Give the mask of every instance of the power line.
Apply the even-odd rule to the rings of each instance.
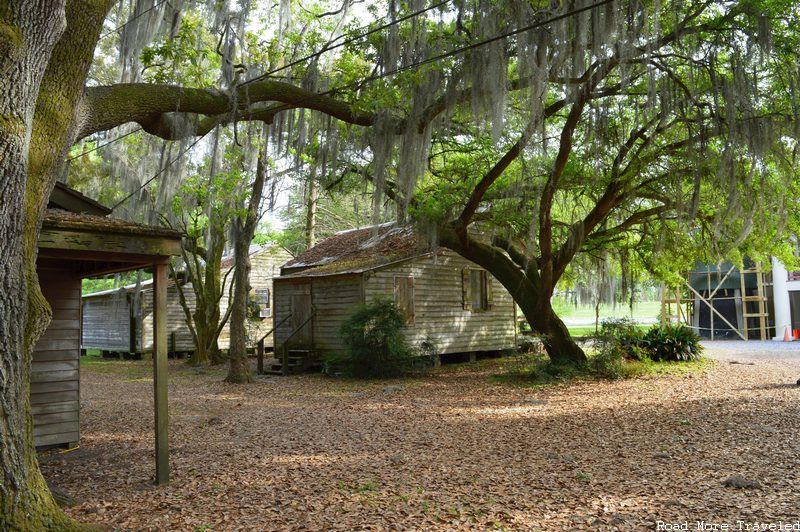
[[[207,133],[205,133],[196,139],[188,146],[182,150],[176,157],[167,163],[154,175],[121,200],[111,207],[112,212],[118,207],[156,179],[173,164],[182,158],[182,157],[205,137]]]
[[[364,33],[347,39],[340,43],[331,46],[327,46],[321,50],[291,62],[283,66],[276,68],[240,84],[242,86],[258,81],[262,80],[276,73],[314,58],[318,57],[327,52],[347,45],[384,30],[390,27],[416,17],[426,12],[437,8],[449,3],[450,0],[444,0],[430,6],[405,15],[389,23],[382,25]]]
[[[333,94],[346,89],[359,87],[364,84],[428,64],[460,54],[464,52],[484,46],[488,44],[538,28],[602,6],[611,3],[617,0],[601,0],[593,4],[569,11],[535,23],[467,45],[420,61],[367,77],[352,83],[310,95],[296,102],[281,104],[290,108],[300,107],[304,102],[310,101],[316,98]]]
[[[127,133],[109,141],[105,143],[96,146],[92,148],[74,156],[67,158],[65,162],[69,162],[76,159],[93,152],[99,149],[114,143],[123,139],[137,132],[142,131],[143,127],[138,127],[133,130]]]
[[[347,45],[362,39],[373,34],[416,17],[426,12],[437,8],[446,4],[451,0],[444,0],[425,8],[415,11],[386,24],[382,25],[364,33],[348,39],[335,45],[325,47],[324,49],[294,61],[288,64],[265,73],[255,78],[243,82],[240,87],[266,78],[276,73],[284,70],[313,58],[318,57],[327,52]],[[101,35],[101,39],[120,30],[132,22],[149,12],[163,4],[167,0],[161,0],[138,15],[130,19],[125,23]],[[143,129],[139,128],[108,142],[69,158],[65,160],[68,162],[106,146],[124,138]],[[316,96],[324,95],[334,91],[329,91]],[[361,29],[368,27],[364,25]]]
[[[131,23],[140,18],[149,12],[159,7],[168,0],[159,0],[152,6],[146,10],[135,16],[129,19],[129,20],[113,29],[101,34],[100,38],[103,39],[108,36],[122,29]]]
[[[376,80],[443,59],[454,56],[467,51],[478,48],[497,41],[529,31],[602,6],[613,2],[616,0],[601,0],[593,4],[566,12],[543,21],[537,22],[509,32],[502,34],[428,58],[424,60],[365,78],[352,84],[334,88],[308,97],[298,102],[308,101],[315,98],[331,94],[352,86],[358,86],[364,83]],[[135,190],[114,205],[111,210],[115,209],[157,178],[167,169],[204,138],[206,134],[203,134],[178,154],[176,158],[170,161],[153,176]],[[290,105],[296,107],[298,103]],[[118,138],[110,142],[117,142]]]
[[[529,31],[578,14],[587,11],[592,10],[617,0],[602,0],[594,4],[566,12],[546,20],[537,22],[521,28],[480,41],[407,65],[400,67],[396,69],[371,76],[345,86],[333,90],[335,91],[373,81],[408,70],[457,55],[464,52],[490,44],[497,41]],[[328,91],[326,94],[334,91]]]

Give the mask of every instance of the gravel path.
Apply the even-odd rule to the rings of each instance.
[[[716,340],[702,342],[705,348],[705,355],[716,360],[740,360],[751,361],[755,360],[770,361],[776,361],[783,360],[800,362],[800,341],[789,342],[773,341],[766,341]]]

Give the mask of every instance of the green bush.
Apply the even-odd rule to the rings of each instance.
[[[408,345],[403,334],[404,316],[391,299],[378,299],[359,307],[341,326],[340,331],[347,349],[343,354],[327,355],[323,362],[323,371],[332,375],[341,375],[359,378],[389,378],[405,375],[415,369],[415,352]]]
[[[702,348],[699,342],[699,337],[690,329],[682,325],[662,327],[655,325],[645,333],[631,320],[625,318],[603,321],[600,330],[592,339],[597,354],[589,359],[589,368],[594,375],[610,379],[627,378],[648,372],[648,368],[652,367],[652,361],[689,361],[699,358]]]
[[[648,330],[643,339],[642,343],[652,360],[659,361],[687,361],[700,358],[703,349],[699,338],[695,332],[683,325],[668,325],[664,327],[655,326]]]
[[[593,357],[589,358],[589,368],[593,374],[599,377],[614,380],[625,378],[627,374],[626,368],[627,364],[626,360],[620,355],[620,352],[614,349],[606,349],[599,352]]]
[[[628,318],[610,319],[602,321],[600,330],[592,338],[593,344],[597,351],[608,361],[619,359],[635,360],[642,361],[648,358],[647,350],[643,343],[644,333],[635,322]]]

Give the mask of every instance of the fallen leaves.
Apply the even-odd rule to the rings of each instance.
[[[43,454],[41,466],[48,480],[81,502],[68,510],[76,518],[121,530],[315,530],[394,529],[645,529],[657,521],[700,520],[723,522],[798,518],[800,389],[780,383],[793,383],[800,371],[800,361],[760,361],[756,366],[722,364],[702,373],[618,382],[588,382],[537,390],[497,384],[490,379],[492,365],[448,367],[428,378],[386,383],[341,382],[316,375],[261,379],[249,387],[224,385],[217,370],[199,374],[177,362],[171,363],[170,402],[171,485],[153,487],[152,391],[146,382],[126,380],[109,362],[103,371],[82,368],[82,448],[69,454]],[[762,489],[729,489],[722,482],[735,475],[758,482]]]

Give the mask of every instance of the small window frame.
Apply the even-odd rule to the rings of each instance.
[[[411,275],[395,275],[393,278],[393,299],[395,304],[400,310],[404,317],[405,325],[409,327],[414,325],[416,316],[415,309],[415,288],[414,277]],[[405,299],[408,304],[404,308],[402,294],[404,288],[407,293]]]
[[[254,292],[256,304],[259,306],[259,318],[268,318],[272,316],[271,301],[271,290],[268,288],[255,288]]]
[[[479,268],[464,268],[462,271],[462,306],[463,310],[475,313],[490,311],[493,307],[492,279],[487,270]],[[474,290],[477,286],[478,291],[477,298]]]

